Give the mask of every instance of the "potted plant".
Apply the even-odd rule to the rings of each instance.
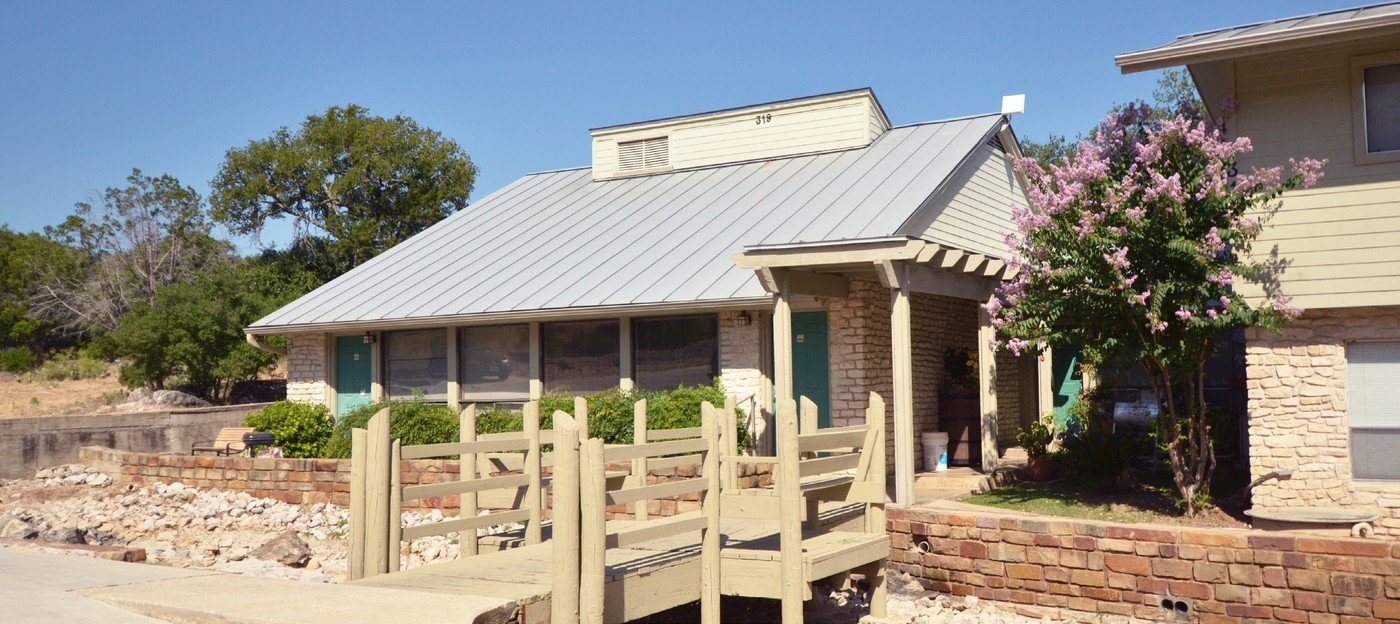
[[[1032,481],[1045,481],[1050,477],[1051,467],[1047,456],[1049,448],[1054,439],[1056,432],[1056,426],[1053,413],[1047,413],[1038,420],[1022,428],[1017,435],[1017,441],[1026,451],[1028,458],[1028,472]]]

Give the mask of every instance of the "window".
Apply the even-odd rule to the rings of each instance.
[[[1347,386],[1349,423],[1351,430],[1351,441],[1353,476],[1357,479],[1386,480],[1400,480],[1400,421],[1400,342],[1369,342],[1349,344],[1347,350]]]
[[[541,326],[543,378],[545,391],[566,390],[575,393],[598,391],[618,386],[620,381],[619,324],[618,320],[590,321],[545,323]]]
[[[1353,120],[1356,159],[1359,164],[1400,160],[1400,52],[1355,58],[1352,63],[1353,75]]]
[[[634,371],[636,386],[643,389],[666,389],[684,385],[708,385],[718,373],[718,317],[713,315],[702,316],[638,319],[633,323],[633,340],[635,352]]]
[[[461,394],[463,400],[475,402],[523,402],[529,400],[530,373],[529,324],[496,326],[466,327],[460,329],[459,345]]]
[[[419,391],[428,401],[447,402],[447,332],[442,329],[424,330],[388,332],[384,334],[385,352],[385,385],[389,397],[395,399],[410,398]]]

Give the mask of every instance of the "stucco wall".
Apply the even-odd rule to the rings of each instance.
[[[291,401],[325,404],[327,400],[328,380],[326,345],[326,336],[321,333],[301,333],[288,335],[288,347],[287,366],[288,370],[287,399]]]
[[[1266,480],[1252,491],[1253,505],[1263,507],[1320,506],[1361,507],[1381,510],[1382,517],[1375,525],[1377,534],[1400,540],[1400,484],[1389,482],[1355,482],[1352,477],[1349,422],[1347,416],[1347,373],[1346,346],[1349,342],[1367,340],[1400,340],[1400,306],[1308,311],[1278,334],[1250,329],[1247,350],[1249,447],[1251,479],[1278,469],[1293,470],[1291,478]]]

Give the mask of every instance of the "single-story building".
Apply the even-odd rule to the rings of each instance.
[[[886,397],[898,502],[911,502],[920,432],[947,427],[953,417],[939,403],[951,383],[943,363],[947,353],[977,353],[970,439],[981,448],[969,463],[990,470],[1019,427],[1047,406],[1048,361],[991,352],[989,318],[979,310],[1005,272],[1011,204],[1026,202],[1021,179],[1011,166],[1020,151],[1009,121],[1009,111],[893,127],[871,89],[855,90],[593,129],[592,165],[527,175],[246,328],[251,341],[272,333],[288,335],[289,399],[328,404],[337,414],[374,399],[418,394],[447,404],[523,402],[555,390],[586,392],[612,387],[649,388],[708,383],[716,376],[749,414],[762,446],[775,397],[809,396],[818,406],[822,427],[859,423],[871,390]]]

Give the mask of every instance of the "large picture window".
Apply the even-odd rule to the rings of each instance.
[[[714,315],[700,316],[638,319],[633,322],[633,341],[635,353],[634,377],[637,387],[644,389],[666,389],[684,385],[708,385],[718,373],[718,318]]]
[[[1400,342],[1351,343],[1347,349],[1347,388],[1353,474],[1355,479],[1386,480],[1400,480],[1400,421]]]
[[[385,386],[389,397],[393,399],[409,398],[420,392],[428,401],[447,402],[447,331],[442,329],[423,330],[386,332],[384,336],[385,354],[384,358]]]
[[[460,379],[462,399],[471,402],[523,402],[529,400],[530,373],[529,324],[496,326],[466,327],[459,329]]]
[[[619,322],[614,320],[545,323],[541,326],[543,378],[545,391],[565,390],[575,393],[582,393],[608,389],[620,384]]]
[[[1400,51],[1354,58],[1352,62],[1354,140],[1357,164],[1400,160]]]

